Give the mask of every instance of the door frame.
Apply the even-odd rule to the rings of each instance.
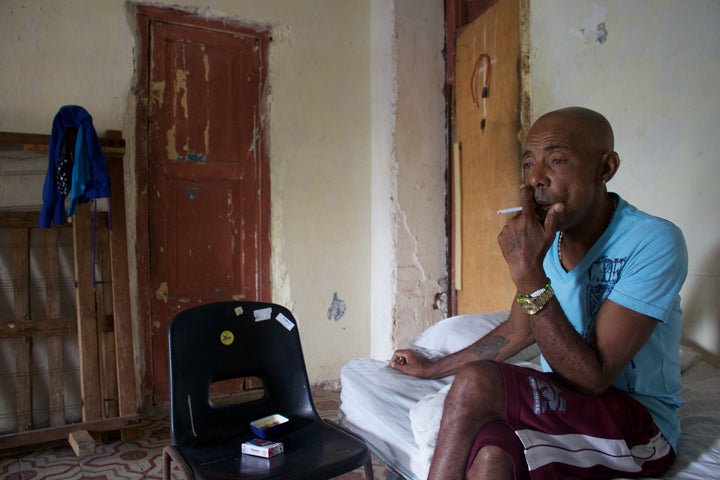
[[[137,25],[137,71],[135,89],[135,147],[136,209],[136,247],[139,336],[142,343],[142,366],[140,370],[140,404],[144,410],[153,404],[151,302],[149,226],[149,141],[148,134],[150,93],[148,87],[150,75],[149,67],[151,51],[150,34],[152,22],[160,21],[254,37],[258,38],[262,46],[262,62],[265,67],[261,105],[262,109],[261,115],[266,116],[268,112],[267,99],[269,86],[268,81],[268,47],[272,37],[270,26],[253,23],[245,23],[234,19],[201,17],[193,12],[176,8],[147,5],[135,5]],[[266,299],[271,297],[270,252],[270,189],[269,128],[262,128],[260,134],[260,141],[263,146],[260,158],[260,189],[267,193],[261,207],[260,222],[262,254],[259,284],[259,297]]]

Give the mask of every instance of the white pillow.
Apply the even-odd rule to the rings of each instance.
[[[698,363],[701,359],[701,354],[697,351],[691,347],[686,345],[680,345],[679,355],[680,359],[681,368],[681,372],[685,372],[689,368],[693,366]]]
[[[506,320],[509,316],[509,311],[498,311],[475,314],[469,314],[446,318],[427,329],[410,342],[410,347],[419,351],[429,358],[434,360],[458,351],[472,344],[477,340],[484,336]],[[534,344],[522,350],[512,357],[506,360],[509,364],[523,361],[529,361],[539,355],[539,348]]]

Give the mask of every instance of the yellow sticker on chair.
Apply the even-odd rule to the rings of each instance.
[[[227,346],[231,345],[234,341],[234,334],[230,331],[226,330],[221,333],[220,340],[222,344]]]

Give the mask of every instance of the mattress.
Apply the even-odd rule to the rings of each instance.
[[[341,402],[338,415],[343,424],[366,440],[375,454],[400,476],[409,480],[427,479],[433,437],[432,432],[439,424],[443,394],[449,387],[452,377],[436,380],[429,380],[406,376],[388,367],[386,361],[370,359],[355,359],[344,366],[341,372]],[[681,356],[683,367],[683,390],[681,395],[685,403],[679,412],[682,428],[678,458],[662,480],[701,480],[720,479],[720,370],[699,359],[699,355],[684,347]]]
[[[451,382],[451,377],[435,380],[424,380],[402,374],[387,366],[387,362],[370,359],[355,359],[345,365],[341,371],[341,392],[338,419],[367,442],[374,453],[393,470],[406,479],[425,479],[427,475],[427,467],[422,461],[419,448],[414,439],[409,414],[412,407],[421,399],[437,392]]]

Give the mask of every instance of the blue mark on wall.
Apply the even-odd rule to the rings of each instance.
[[[339,321],[344,315],[346,311],[347,307],[345,302],[338,297],[337,292],[334,292],[332,301],[327,313],[328,319],[329,320]]]
[[[593,2],[592,9],[592,14],[584,20],[582,24],[577,27],[570,29],[569,33],[574,36],[583,39],[587,45],[599,44],[603,44],[607,41],[608,35],[608,31],[606,23],[607,8]]]
[[[186,195],[192,200],[194,200],[197,196],[197,190],[193,188],[186,188]]]

